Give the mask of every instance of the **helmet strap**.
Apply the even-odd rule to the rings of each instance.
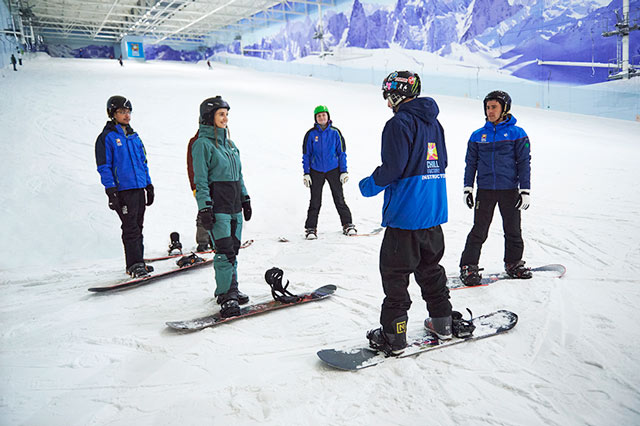
[[[397,111],[398,106],[408,97],[401,95],[397,93],[390,93],[387,99],[390,103],[394,112],[398,112]]]

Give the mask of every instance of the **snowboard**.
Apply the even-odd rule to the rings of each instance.
[[[169,259],[176,258],[184,256],[181,252],[180,254],[174,254],[170,255],[144,259],[144,263],[152,263],[158,261]],[[244,242],[240,247],[242,249],[249,247],[254,241],[253,239]],[[209,250],[205,251],[198,252],[194,251],[192,253],[198,254],[198,255],[202,254],[215,253],[215,250]]]
[[[240,315],[223,319],[218,312],[214,314],[191,320],[166,322],[167,326],[173,329],[183,331],[198,331],[205,328],[217,326],[221,324],[258,314],[278,309],[294,306],[305,303],[312,302],[324,299],[330,296],[336,291],[337,287],[330,284],[319,288],[309,293],[297,295],[302,299],[292,303],[285,303],[274,300],[246,306],[240,308]]]
[[[317,352],[318,357],[326,364],[337,369],[355,371],[397,359],[413,356],[429,351],[494,336],[506,332],[517,325],[518,317],[515,313],[504,310],[500,310],[491,313],[473,318],[473,323],[476,327],[471,336],[464,338],[458,338],[454,337],[450,340],[439,340],[436,336],[425,330],[420,336],[408,337],[408,345],[404,352],[398,356],[389,356],[368,347],[359,347],[344,350],[330,349],[324,349]]]
[[[375,229],[368,233],[361,233],[351,234],[347,235],[350,237],[367,236],[379,235],[378,234],[383,231],[384,228],[382,227],[378,227],[380,228],[375,228]]]
[[[464,284],[458,276],[447,276],[448,280],[447,285],[449,289],[453,290],[483,286],[486,286],[500,280],[514,280],[527,281],[528,279],[524,280],[510,277],[505,271],[500,273],[482,274],[483,276],[480,284],[473,286],[468,286]],[[536,277],[537,273],[541,273],[548,272],[548,274],[540,274],[540,276],[558,278],[562,278],[566,272],[565,266],[558,264],[550,264],[539,267],[532,268],[533,275],[532,279]]]
[[[208,265],[213,264],[213,259],[208,259],[201,262],[188,265],[181,267],[177,267],[168,271],[159,273],[152,273],[145,277],[136,278],[116,284],[108,286],[88,288],[88,291],[95,292],[107,292],[125,290],[149,284],[158,280],[164,278]]]

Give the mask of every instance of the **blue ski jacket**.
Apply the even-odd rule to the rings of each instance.
[[[523,129],[515,125],[517,121],[515,117],[510,116],[507,120],[495,125],[488,120],[483,127],[473,132],[468,142],[464,180],[464,187],[473,187],[477,175],[477,188],[490,190],[523,189],[530,189],[530,140]]]
[[[150,177],[147,162],[146,152],[143,144],[138,135],[130,126],[126,126],[126,133],[121,126],[109,120],[95,142],[95,152],[97,167],[102,183],[106,189],[116,187],[118,191],[143,188],[152,183]]]
[[[347,172],[346,145],[345,141],[339,129],[333,126],[330,120],[327,127],[323,130],[319,124],[308,130],[303,139],[303,152],[302,161],[304,174],[309,174],[311,169],[324,173],[339,167],[341,173]]]
[[[382,225],[407,230],[426,229],[448,222],[448,214],[445,169],[447,165],[447,152],[444,137],[444,131],[437,118],[440,109],[432,98],[425,97],[415,99],[400,105],[396,114],[386,123],[382,135],[382,165],[376,168],[372,175],[359,182],[361,194],[366,197],[374,196],[384,190],[384,196]]]

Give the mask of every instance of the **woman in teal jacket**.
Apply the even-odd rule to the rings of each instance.
[[[192,154],[196,198],[199,210],[198,217],[205,228],[209,231],[216,250],[214,262],[217,301],[221,306],[221,317],[239,316],[239,304],[248,303],[248,297],[238,290],[237,261],[241,238],[243,219],[249,221],[252,213],[249,196],[243,181],[239,151],[229,136],[229,131],[227,127],[230,105],[219,96],[205,100],[200,106],[200,117],[199,136],[192,146]]]

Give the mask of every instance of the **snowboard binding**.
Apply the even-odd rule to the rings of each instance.
[[[204,259],[198,256],[194,253],[189,254],[191,255],[184,256],[177,260],[176,263],[180,268],[193,265],[199,263],[204,262]]]
[[[274,299],[275,300],[284,303],[294,303],[300,301],[302,298],[286,290],[289,285],[288,279],[283,288],[282,283],[284,272],[279,268],[274,267],[266,271],[265,276],[265,280],[271,288],[271,293]]]
[[[174,250],[180,251],[179,252],[179,254],[182,254],[182,245],[180,241],[179,240],[179,233],[177,232],[172,232],[170,235],[170,243],[168,249],[168,255],[171,255]]]
[[[462,318],[462,313],[456,311],[452,311],[452,333],[455,337],[460,338],[466,338],[470,337],[475,329],[475,325],[473,323],[473,318],[472,313],[467,307],[470,317],[469,321]]]

